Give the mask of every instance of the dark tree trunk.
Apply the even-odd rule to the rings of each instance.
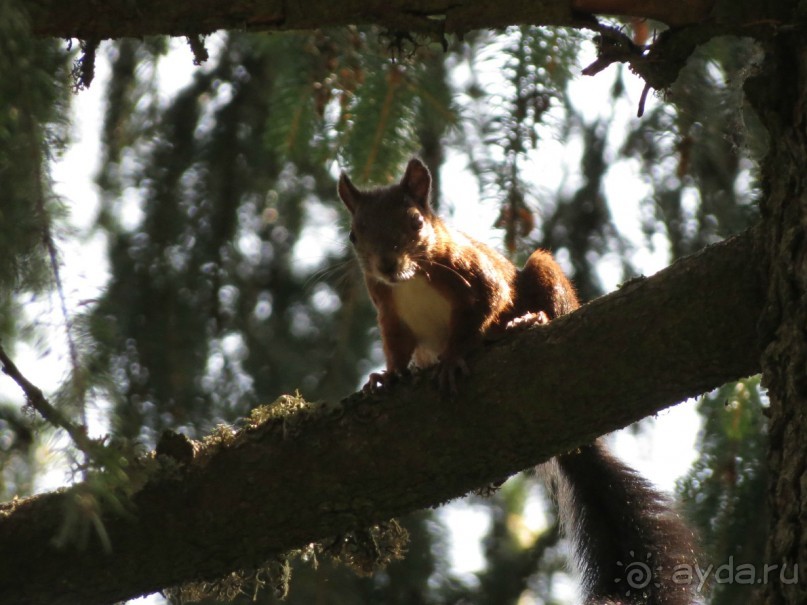
[[[763,168],[764,193],[761,204],[769,277],[766,312],[761,328],[772,337],[762,356],[763,375],[770,397],[770,440],[769,461],[772,478],[769,496],[771,522],[766,561],[772,566],[766,584],[764,602],[771,605],[807,603],[807,583],[795,581],[807,572],[807,492],[807,291],[807,150],[807,49],[802,32],[777,36],[766,48],[766,58],[759,76],[748,82],[747,92],[770,134],[770,149]]]

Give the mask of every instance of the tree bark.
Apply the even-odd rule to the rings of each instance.
[[[772,477],[769,496],[771,520],[766,561],[774,567],[765,582],[764,602],[773,605],[807,602],[807,586],[803,579],[807,569],[807,392],[807,242],[804,232],[807,221],[807,92],[807,49],[802,33],[788,33],[771,40],[766,46],[766,58],[759,76],[749,81],[746,86],[747,95],[766,125],[770,136],[770,150],[763,167],[764,198],[761,207],[769,277],[764,325],[773,336],[762,357],[763,381],[770,396],[770,439],[769,462]]]
[[[0,602],[19,605],[109,603],[191,580],[220,577],[234,569],[253,569],[274,554],[454,498],[544,460],[718,385],[757,372],[761,350],[755,326],[763,309],[765,278],[754,232],[748,232],[678,262],[653,277],[637,279],[549,325],[508,336],[486,346],[470,359],[472,372],[454,401],[440,398],[427,372],[402,382],[380,396],[355,395],[337,404],[323,404],[284,414],[205,449],[178,471],[157,473],[133,498],[136,515],[127,517],[106,509],[102,517],[112,548],[107,553],[94,537],[83,549],[70,545],[58,550],[51,543],[64,520],[65,503],[73,492],[47,494],[0,507]]]
[[[263,31],[283,31],[374,24],[391,30],[436,35],[461,34],[475,29],[496,28],[519,24],[560,25],[591,25],[590,14],[611,14],[655,19],[675,27],[709,20],[713,23],[732,24],[758,22],[771,17],[763,3],[747,2],[747,7],[740,7],[735,0],[689,0],[685,2],[665,2],[657,0],[513,0],[498,3],[479,0],[352,0],[345,2],[333,2],[329,0],[309,0],[305,2],[288,2],[281,0],[237,0],[230,2],[218,0],[177,0],[170,2],[155,0],[108,0],[104,2],[65,3],[61,0],[28,0],[26,4],[31,13],[33,32],[40,36],[93,40],[150,35],[194,36],[208,34],[220,29]],[[729,6],[729,10],[720,10],[721,5]]]

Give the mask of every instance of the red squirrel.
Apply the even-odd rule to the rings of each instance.
[[[495,250],[465,234],[452,230],[433,212],[430,202],[431,174],[419,159],[411,159],[400,184],[364,192],[358,190],[344,172],[339,180],[338,193],[352,216],[351,239],[363,271],[367,288],[378,313],[378,320],[387,364],[386,375],[372,374],[366,388],[372,388],[390,381],[413,363],[417,368],[439,364],[438,376],[443,390],[455,393],[458,373],[468,373],[464,357],[487,335],[496,334],[518,323],[545,323],[578,307],[578,301],[573,287],[550,253],[537,249],[520,270]]]
[[[386,361],[386,373],[371,375],[365,388],[374,389],[387,385],[411,365],[421,368],[436,365],[441,389],[455,395],[459,376],[468,372],[464,357],[486,337],[526,323],[546,323],[579,307],[574,288],[550,253],[537,249],[520,270],[492,248],[450,228],[433,211],[430,202],[432,178],[426,166],[417,158],[411,159],[399,184],[361,192],[343,172],[337,190],[353,219],[350,234],[372,301],[376,308]],[[587,604],[685,605],[692,602],[691,586],[675,584],[672,570],[682,564],[694,565],[690,531],[670,509],[664,498],[636,473],[611,455],[600,440],[551,460],[542,467],[557,488],[561,518],[572,539],[582,570]],[[649,573],[640,586],[630,584],[631,565],[639,565]]]

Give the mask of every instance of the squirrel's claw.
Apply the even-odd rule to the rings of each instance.
[[[451,359],[447,359],[440,362],[437,369],[437,374],[438,386],[442,394],[446,395],[450,398],[454,398],[457,394],[458,378],[465,377],[471,374],[467,364],[463,358],[458,357]]]

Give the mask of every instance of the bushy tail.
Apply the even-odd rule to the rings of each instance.
[[[548,464],[555,470],[561,519],[574,544],[575,554],[582,571],[587,605],[690,605],[693,601],[693,586],[691,582],[681,582],[681,565],[689,565],[688,571],[693,575],[696,558],[692,533],[670,506],[668,500],[632,469],[617,459],[599,441],[559,457]]]

